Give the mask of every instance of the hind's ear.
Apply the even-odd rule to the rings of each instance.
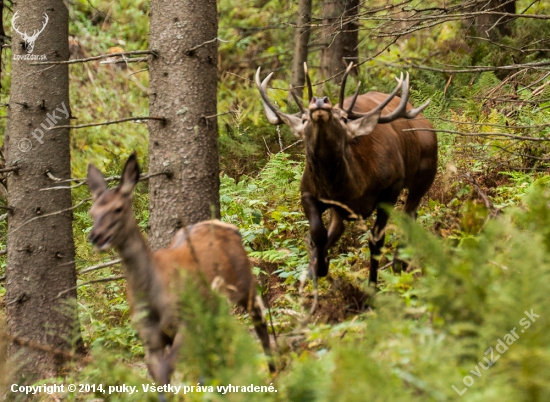
[[[92,195],[95,200],[101,193],[107,189],[107,185],[103,175],[93,164],[89,164],[87,172],[87,182],[89,189]]]
[[[133,191],[139,180],[140,174],[140,170],[135,151],[130,156],[127,161],[123,170],[121,181],[118,187],[123,194],[131,194]]]

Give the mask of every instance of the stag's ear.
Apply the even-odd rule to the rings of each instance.
[[[107,185],[103,175],[93,164],[89,164],[87,172],[87,182],[89,189],[92,194],[93,198],[95,199],[103,192],[107,189]]]
[[[122,194],[128,195],[132,193],[139,180],[140,174],[140,169],[137,161],[137,157],[135,152],[130,155],[127,161],[123,170],[122,177],[119,186],[118,186]]]
[[[302,119],[302,115],[294,114],[286,114],[279,111],[276,113],[262,100],[264,108],[264,113],[269,122],[274,125],[278,125],[282,123],[286,124],[294,135],[295,136],[300,139],[303,138],[303,133],[304,125]]]
[[[369,135],[374,129],[378,123],[381,111],[369,116],[362,117],[358,119],[349,121],[347,125],[348,130],[347,130],[349,138],[352,139],[360,136]]]
[[[280,117],[282,118],[282,119],[286,125],[288,125],[291,131],[295,137],[299,139],[303,139],[304,137],[303,131],[304,131],[305,124],[302,119],[303,118],[295,115],[285,115]]]

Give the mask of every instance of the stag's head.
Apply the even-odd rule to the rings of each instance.
[[[136,155],[134,152],[128,159],[125,165],[119,185],[112,189],[108,189],[106,181],[101,172],[92,164],[88,164],[87,183],[93,198],[93,204],[90,210],[90,214],[93,220],[93,226],[89,236],[89,241],[103,251],[113,247],[118,248],[126,238],[126,235],[133,225],[135,225],[135,221],[132,210],[132,194],[135,187],[139,180],[140,171]]]
[[[408,74],[397,79],[397,85],[393,92],[381,103],[375,108],[366,113],[359,113],[353,110],[358,96],[360,82],[349,104],[344,108],[344,100],[345,86],[348,74],[354,66],[351,62],[346,70],[341,84],[339,101],[337,105],[333,106],[327,97],[316,97],[312,95],[312,86],[305,63],[304,68],[306,75],[309,99],[309,104],[306,109],[302,103],[295,95],[290,87],[291,92],[300,109],[297,114],[287,114],[278,109],[269,99],[267,93],[267,86],[273,74],[269,74],[261,83],[260,76],[260,68],[256,71],[255,82],[260,92],[265,114],[269,122],[274,125],[287,124],[295,136],[304,140],[306,144],[310,141],[315,141],[318,136],[329,136],[342,141],[347,141],[362,136],[370,134],[378,124],[388,123],[401,117],[410,119],[415,117],[429,104],[429,100],[418,108],[406,111],[409,94],[409,78]],[[395,96],[401,90],[402,94],[399,106],[387,115],[381,116],[382,110]]]
[[[49,20],[48,14],[44,13],[44,21],[43,25],[41,29],[35,29],[32,35],[28,35],[26,29],[23,33],[17,28],[15,22],[19,17],[19,11],[14,13],[12,20],[12,29],[16,32],[21,36],[24,41],[25,47],[26,50],[29,54],[33,52],[35,43],[38,37],[44,30]]]

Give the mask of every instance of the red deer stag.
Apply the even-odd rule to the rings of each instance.
[[[94,200],[90,212],[93,219],[93,227],[89,236],[90,241],[102,251],[114,248],[123,260],[128,286],[128,298],[132,311],[132,320],[144,345],[147,365],[153,378],[162,385],[168,384],[176,361],[178,349],[182,342],[182,323],[179,309],[180,293],[187,276],[205,280],[219,289],[234,303],[245,308],[250,312],[256,332],[268,357],[270,356],[270,344],[268,332],[262,309],[262,302],[256,291],[256,283],[237,227],[217,220],[204,221],[180,230],[175,235],[169,248],[152,252],[140,231],[132,211],[132,193],[141,176],[135,152],[126,162],[119,185],[113,189],[109,189],[101,172],[93,164],[88,165],[87,181]],[[274,366],[270,358],[269,367],[273,373]]]
[[[339,103],[334,108],[327,97],[313,97],[311,83],[306,71],[310,101],[307,110],[295,96],[301,111],[295,114],[285,114],[270,101],[267,94],[267,86],[273,72],[260,82],[260,67],[256,73],[255,80],[259,90],[267,119],[272,124],[286,124],[297,137],[303,139],[306,156],[306,166],[301,182],[301,202],[310,225],[310,234],[313,247],[310,265],[312,273],[318,277],[327,276],[329,267],[328,250],[341,236],[344,230],[344,220],[368,217],[377,208],[377,217],[369,242],[370,256],[370,284],[376,284],[380,250],[384,243],[385,231],[388,215],[382,204],[394,205],[403,188],[409,189],[405,211],[414,218],[421,199],[433,183],[437,167],[437,140],[434,132],[425,130],[434,128],[420,113],[430,101],[415,109],[408,103],[409,89],[409,76],[398,78],[398,84],[390,95],[374,92],[358,95],[359,85],[353,96],[344,99],[346,78],[352,67],[352,62],[347,69],[342,80]],[[331,217],[328,234],[322,220],[322,213],[331,208]],[[402,94],[401,98],[395,96],[401,88]]]

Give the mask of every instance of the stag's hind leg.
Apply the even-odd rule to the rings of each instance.
[[[383,208],[377,208],[377,216],[374,227],[371,232],[371,235],[369,239],[370,261],[369,282],[372,285],[376,286],[379,263],[378,259],[385,240],[385,229],[389,216],[388,212]]]
[[[343,220],[343,216],[338,208],[331,208],[331,218],[328,231],[328,238],[327,243],[325,247],[325,253],[328,253],[329,248],[333,246],[340,238],[344,232],[345,228]]]
[[[435,171],[431,170],[418,173],[418,183],[421,183],[415,187],[410,187],[404,209],[405,213],[409,215],[415,221],[417,217],[417,210],[422,198],[428,191],[432,184],[435,177]],[[408,268],[408,263],[405,261],[398,258],[399,253],[399,249],[403,248],[403,244],[400,242],[395,250],[393,264],[392,264],[394,272],[406,271]],[[401,267],[397,267],[399,262],[401,263]]]

